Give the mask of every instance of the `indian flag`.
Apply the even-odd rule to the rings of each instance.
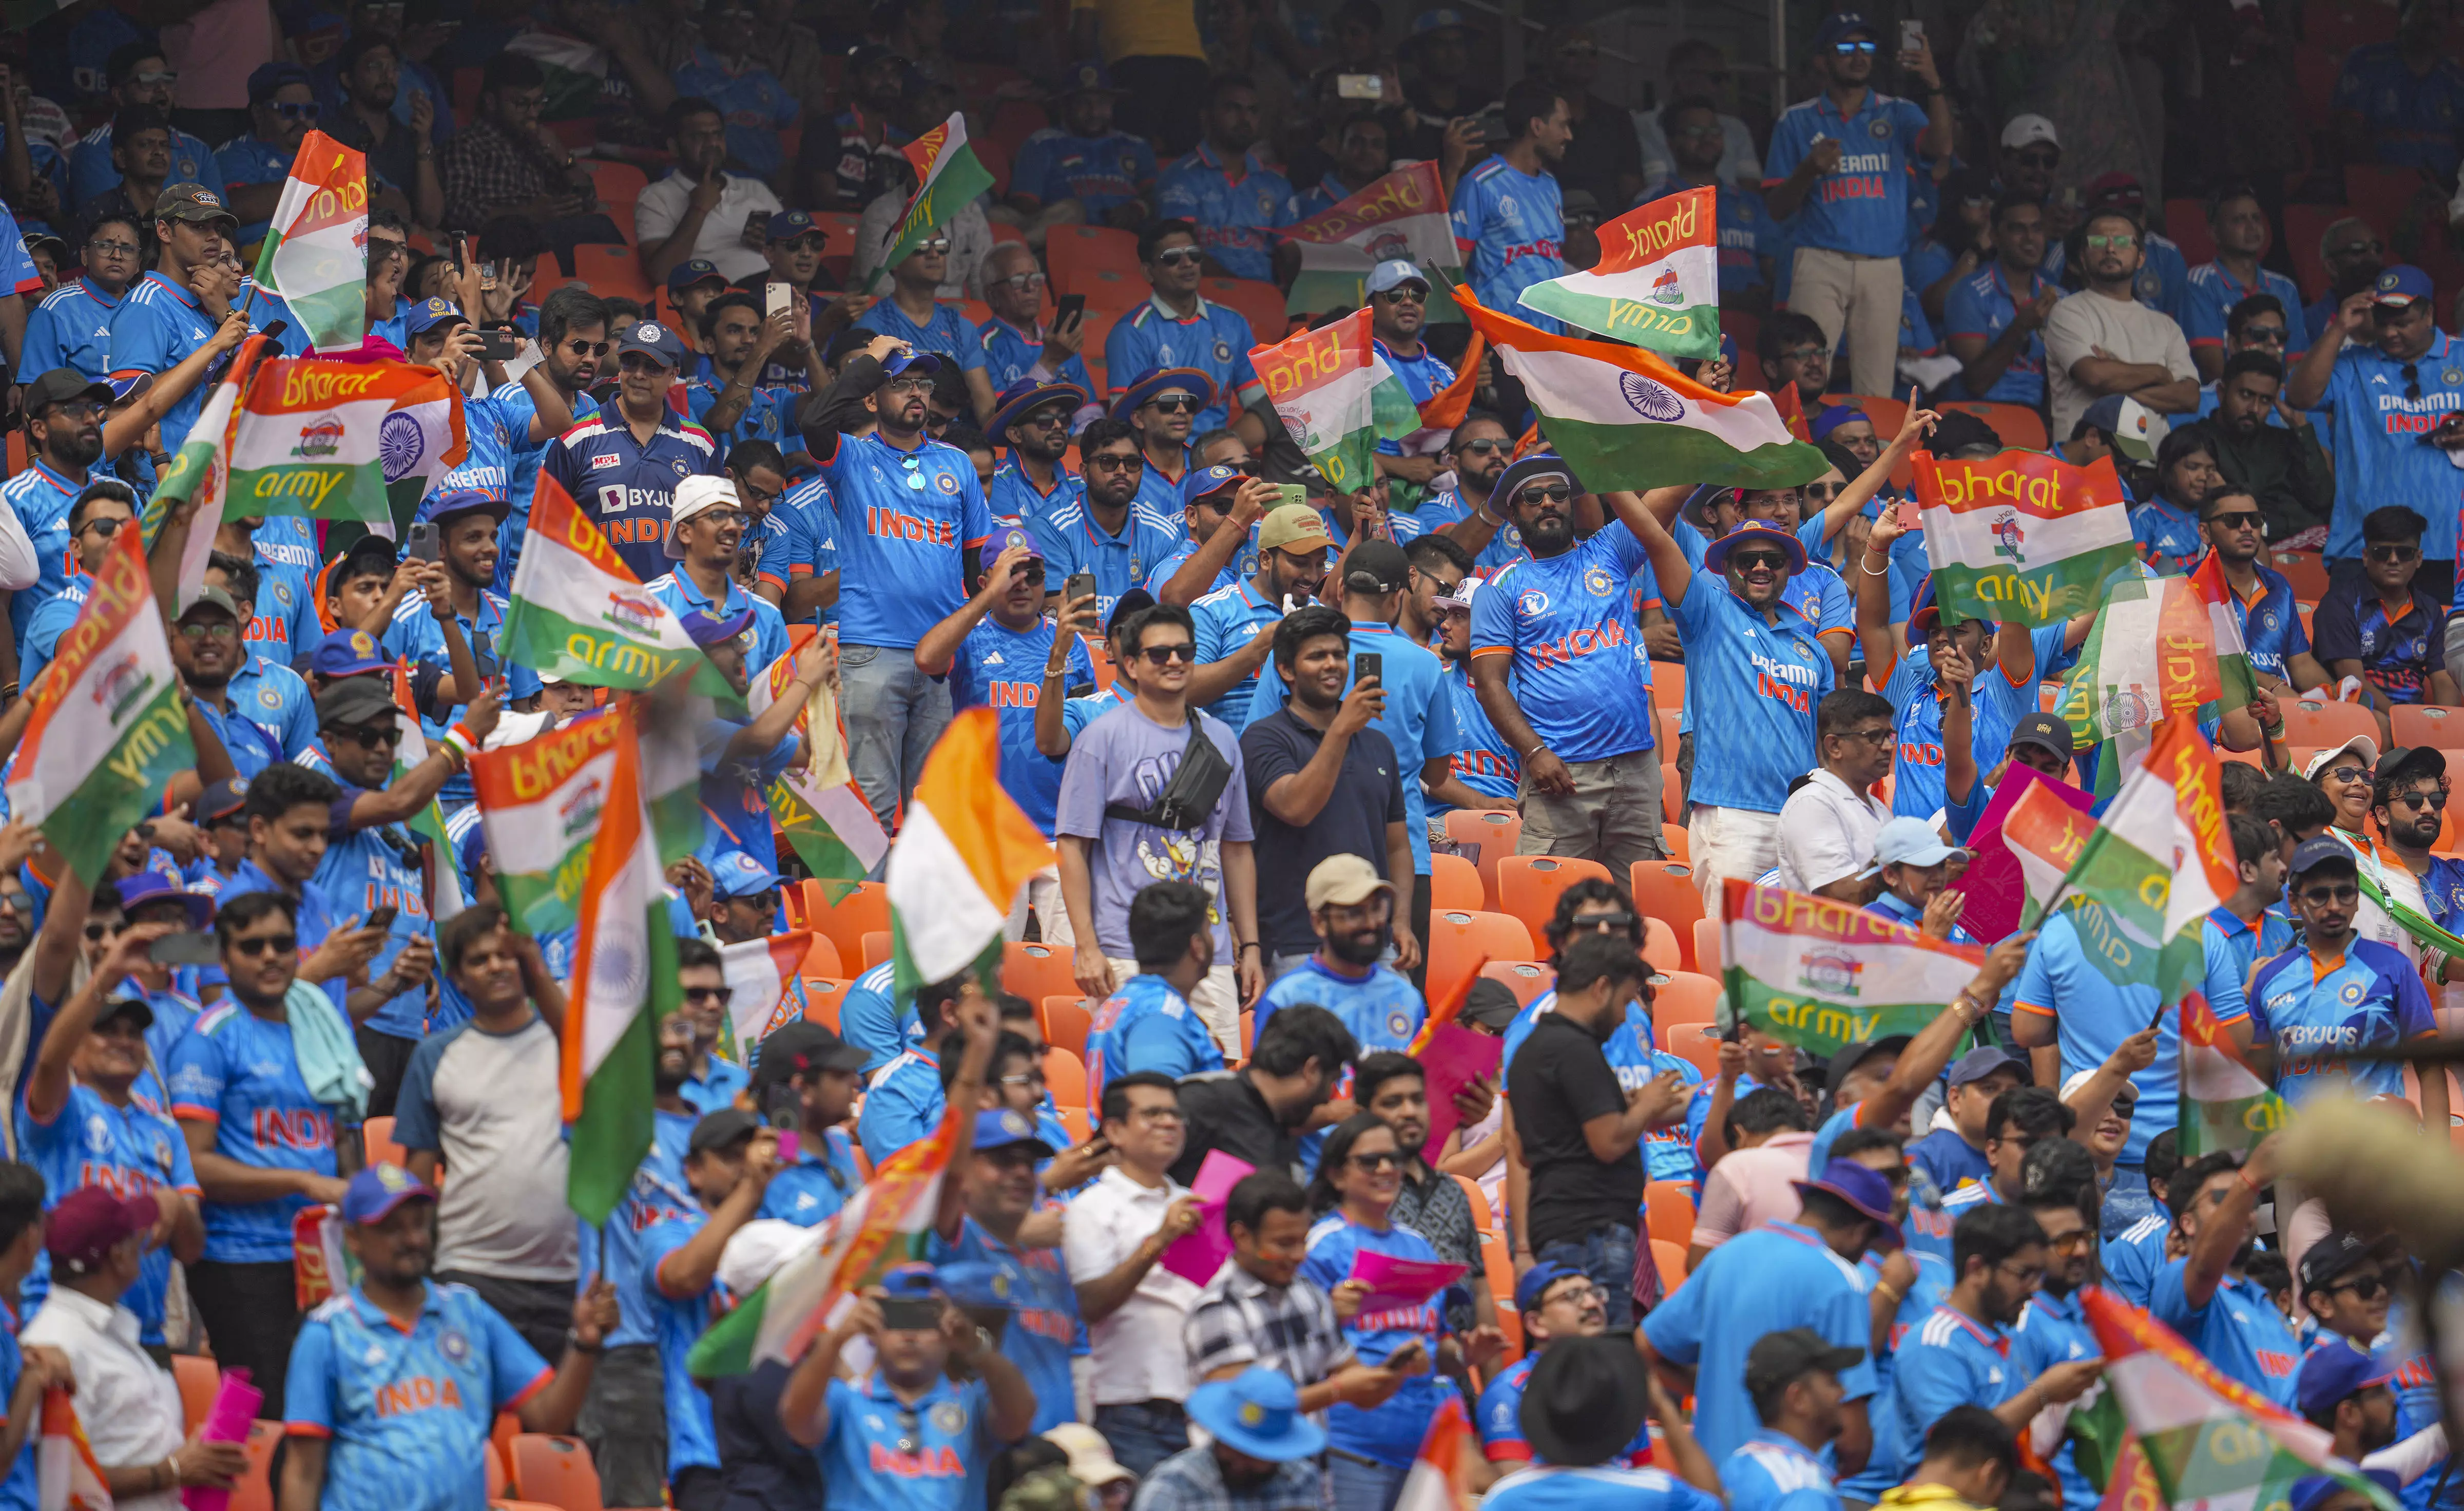
[[[1731,878],[1724,883],[1722,949],[1729,1011],[1760,1029],[1816,1055],[1827,1055],[1849,1043],[1923,1029],[1974,978],[1986,956],[1983,949],[1931,939],[1857,906]]]
[[[1424,161],[1388,174],[1313,217],[1281,231],[1298,249],[1302,263],[1287,296],[1287,313],[1304,314],[1362,306],[1366,274],[1379,261],[1401,258],[1420,267],[1434,292],[1461,282],[1463,275],[1462,255],[1454,237],[1438,165]],[[1460,320],[1453,308],[1433,299],[1428,309],[1429,320]]]
[[[2227,1378],[2171,1330],[2101,1287],[2082,1292],[2082,1307],[2106,1363],[2102,1387],[2115,1395],[2167,1504],[2182,1511],[2259,1511],[2287,1502],[2293,1480],[2313,1475],[2326,1474],[2365,1496],[2382,1511],[2394,1511],[2395,1500],[2334,1453],[2333,1435]]]
[[[562,1039],[562,1100],[570,1140],[568,1204],[589,1225],[606,1222],[652,1143],[655,1024],[679,1009],[676,958],[658,857],[646,811],[634,709],[620,707],[605,803],[584,878],[566,1031]]]
[[[2154,985],[2168,1002],[2201,961],[2198,926],[2238,886],[2238,872],[2225,822],[2219,785],[2220,761],[2190,716],[2167,719],[2139,767],[2130,774],[2078,855],[2063,881],[2090,963],[2116,985]]]
[[[462,892],[457,868],[451,862],[454,848],[440,803],[432,796],[422,811],[408,819],[407,828],[433,848],[431,919],[440,925],[469,905]],[[389,674],[398,716],[399,740],[392,773],[396,783],[429,757],[429,747],[411,694],[408,674],[399,660]]]
[[[1371,312],[1364,308],[1320,329],[1301,332],[1279,344],[1253,348],[1248,356],[1287,432],[1334,488],[1348,493],[1369,488],[1375,480],[1375,453],[1379,439],[1400,440],[1420,427],[1419,410],[1402,384],[1373,346]]]
[[[2065,789],[2041,782],[2030,784],[2003,818],[2002,836],[2019,864],[2028,900],[2021,927],[2033,927],[2060,894],[2063,879],[2077,861],[2097,826],[2095,818],[2064,798]]]
[[[1459,1399],[1450,1392],[1429,1424],[1414,1463],[1410,1466],[1396,1501],[1395,1511],[1455,1511],[1475,1501],[1462,1466],[1464,1455],[1477,1440]]]
[[[892,847],[873,812],[852,780],[826,788],[813,785],[805,772],[790,769],[781,772],[767,793],[773,819],[811,876],[825,881],[855,882],[869,876]]]
[[[968,141],[963,112],[955,112],[945,122],[900,148],[915,173],[918,189],[904,212],[895,237],[871,279],[876,289],[886,285],[892,270],[932,232],[948,224],[967,205],[994,185],[991,173],[982,167]]]
[[[1597,229],[1602,257],[1596,266],[1523,289],[1519,303],[1583,329],[1678,358],[1713,358],[1720,350],[1716,189],[1702,186],[1642,205]]]
[[[179,567],[179,610],[187,607],[204,585],[204,574],[224,512],[231,432],[241,398],[259,361],[280,349],[263,336],[253,336],[243,341],[222,381],[213,389],[171,464],[161,473],[157,489],[143,505],[140,529],[149,550],[175,508],[187,502],[195,505]]]
[[[2220,557],[2211,548],[2189,580],[2206,605],[2219,676],[2219,700],[2224,708],[2243,708],[2256,700],[2259,694],[2248,655],[2234,591],[2226,576]]]
[[[41,1406],[35,1461],[37,1472],[37,1511],[111,1511],[114,1501],[67,1389],[56,1387],[45,1389]]]
[[[888,1158],[839,1212],[812,1231],[811,1246],[788,1259],[740,1305],[710,1326],[691,1349],[687,1364],[693,1378],[712,1379],[746,1373],[764,1361],[794,1363],[861,1290],[892,1265],[912,1257],[936,1214],[944,1175],[958,1143],[961,1118],[973,1119],[973,1111],[949,1108],[932,1137],[920,1139]]]
[[[1056,863],[1052,847],[999,784],[999,716],[988,706],[959,712],[929,753],[895,843],[889,852],[885,881],[891,912],[895,993],[902,1001],[921,985],[945,979],[972,966],[988,972],[998,965],[1003,921],[1020,888],[1036,873]]]
[[[797,931],[723,946],[719,952],[726,985],[731,989],[729,1011],[736,1043],[749,1049],[801,1011],[801,1004],[788,990],[810,948],[813,936],[809,931]]]
[[[528,56],[539,64],[547,81],[540,120],[566,121],[589,118],[597,113],[610,65],[610,55],[604,47],[584,39],[532,29],[516,34],[504,44],[504,51]],[[448,101],[433,101],[439,110],[446,108]]]
[[[95,886],[124,835],[161,805],[166,783],[197,761],[162,616],[152,593],[148,565],[136,529],[123,528],[98,567],[87,600],[59,641],[51,669],[33,695],[34,702],[6,790],[11,816],[34,825],[79,879]]]
[[[2284,1102],[2253,1068],[2215,1017],[2203,991],[2186,990],[2180,1008],[2180,1072],[2179,1144],[2184,1162],[2220,1148],[2242,1153],[2283,1125],[2289,1112]]]
[[[253,273],[256,284],[281,297],[299,319],[318,350],[359,348],[366,332],[364,290],[366,282],[367,172],[365,156],[313,128],[303,138],[276,206]]]
[[[506,612],[503,636],[507,657],[550,676],[584,684],[631,689],[653,687],[679,673],[691,673],[694,689],[733,700],[736,692],[692,639],[675,613],[649,592],[559,483],[543,475],[538,481],[526,539]]]
[[[2147,750],[2159,722],[2177,714],[2195,717],[2201,706],[2217,700],[2221,687],[2207,604],[2185,577],[2150,579],[2133,575],[2111,584],[2077,662],[2065,680],[2058,711],[2072,726],[2076,745],[2106,744],[2097,761],[2097,789],[2101,796],[2114,793]]]
[[[1923,450],[1914,454],[1912,466],[1934,588],[1947,621],[1976,619],[2039,626],[2068,619],[2094,608],[2105,580],[2136,560],[2124,496],[2109,457],[2079,468],[2045,453],[2007,450],[1990,458],[1941,461]]]
[[[585,878],[612,783],[623,719],[614,712],[581,719],[524,743],[479,752],[472,761],[472,776],[490,859],[505,907],[523,931],[538,937],[572,925],[579,917]]]
[[[392,363],[365,364],[278,358],[258,366],[232,431],[229,491],[231,506],[243,513],[390,522],[386,486],[427,463],[429,480],[467,454],[460,391],[433,368]],[[431,452],[430,429],[442,429],[446,442]]]
[[[1769,396],[1758,392],[1722,394],[1685,378],[1664,360],[1639,348],[1553,335],[1481,305],[1465,289],[1454,296],[1525,389],[1550,444],[1590,490],[1633,490],[1705,482],[1749,488],[1793,487],[1818,477],[1830,465],[1817,449],[1793,438]]]
[[[650,693],[622,695],[626,702],[642,704],[637,716],[646,802],[663,867],[699,851],[706,837],[700,796],[701,760],[699,734],[719,713],[715,700],[684,683],[671,683]]]

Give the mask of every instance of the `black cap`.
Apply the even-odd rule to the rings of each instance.
[[[1552,1465],[1568,1468],[1602,1465],[1625,1450],[1642,1424],[1646,1410],[1647,1367],[1630,1339],[1576,1336],[1551,1342],[1529,1375],[1518,1421],[1536,1454]]]
[[[2092,1155],[2083,1144],[2067,1138],[2038,1140],[2023,1158],[2020,1177],[2023,1197],[2072,1200],[2098,1193],[2098,1178]]]
[[[2439,748],[2429,746],[2392,748],[2382,756],[2373,770],[2376,782],[2389,784],[2425,777],[2444,777],[2448,768],[2446,760]]]
[[[1355,544],[1344,559],[1344,589],[1364,593],[1380,593],[1400,590],[1408,585],[1410,566],[1402,547],[1387,540],[1367,540]]]
[[[198,823],[209,825],[236,815],[244,807],[249,787],[246,778],[233,777],[217,782],[204,789],[196,801],[194,811]]]
[[[799,1019],[786,1024],[760,1040],[759,1063],[752,1078],[759,1089],[783,1081],[800,1072],[817,1070],[863,1071],[869,1057],[865,1051],[849,1044],[826,1027]]]
[[[1512,1022],[1523,1008],[1510,988],[1493,979],[1482,977],[1472,983],[1460,1015],[1465,1021],[1502,1029]]]
[[[760,1125],[753,1114],[735,1107],[725,1107],[703,1116],[696,1122],[689,1138],[687,1151],[689,1155],[725,1149],[759,1131]]]
[[[1907,1034],[1892,1034],[1856,1042],[1844,1046],[1831,1056],[1826,1069],[1825,1083],[1827,1090],[1836,1094],[1846,1076],[1866,1059],[1883,1053],[1896,1055],[1904,1051],[1914,1036]]]
[[[2305,1251],[2298,1272],[2301,1295],[2326,1290],[2339,1277],[2363,1262],[2391,1258],[2397,1246],[2391,1237],[2369,1242],[2349,1230],[2335,1230],[2315,1242]]]
[[[399,713],[386,682],[368,677],[348,677],[330,682],[317,697],[315,705],[319,727],[358,724],[382,713],[390,714]]]
[[[2039,712],[2029,714],[2019,720],[2009,737],[2007,745],[2013,748],[2023,744],[2033,744],[2056,754],[2065,762],[2072,758],[2074,744],[2073,733],[2065,722],[2049,714]]]
[[[83,395],[107,406],[112,400],[113,391],[109,384],[86,377],[73,368],[61,367],[44,372],[26,388],[22,400],[23,411],[29,417],[39,417],[45,409]]]
[[[149,1003],[140,995],[121,994],[106,999],[94,1022],[97,1028],[124,1016],[135,1018],[141,1030],[150,1029],[156,1018]]]
[[[1820,1370],[1837,1374],[1863,1360],[1864,1349],[1834,1345],[1812,1328],[1800,1327],[1765,1334],[1750,1346],[1745,1366],[1744,1382],[1749,1396],[1757,1398],[1785,1387],[1811,1371]]]
[[[1105,626],[1106,637],[1111,637],[1127,620],[1139,612],[1155,606],[1155,599],[1144,588],[1133,588],[1121,595],[1110,619]]]

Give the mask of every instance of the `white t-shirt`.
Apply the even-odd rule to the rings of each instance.
[[[1891,817],[1890,806],[1867,793],[1858,793],[1826,768],[1816,767],[1804,785],[1787,798],[1780,812],[1778,866],[1779,885],[1793,891],[1809,892],[1857,875],[1873,863],[1880,828]]]
[[[2059,300],[2044,327],[2053,424],[2050,435],[2057,440],[2068,438],[2081,414],[2101,395],[2080,385],[2070,373],[2075,364],[2101,347],[2116,361],[2162,365],[2176,380],[2198,378],[2182,329],[2172,319],[2131,299],[2112,299],[2085,289]]]
[[[1105,1320],[1089,1324],[1093,1401],[1098,1405],[1136,1403],[1154,1399],[1185,1401],[1192,1387],[1182,1338],[1183,1323],[1201,1288],[1157,1264],[1151,1266],[1131,1297]],[[1174,1182],[1150,1190],[1113,1167],[1075,1197],[1066,1209],[1063,1254],[1072,1284],[1083,1284],[1116,1270],[1160,1226],[1173,1201],[1191,1192]]]
[[[747,217],[758,211],[766,217],[784,209],[775,194],[761,180],[727,173],[718,205],[705,217],[690,256],[710,260],[731,282],[767,272],[769,264],[761,253],[744,244],[743,232]],[[682,172],[672,172],[643,189],[635,208],[636,245],[646,245],[666,240],[685,217],[693,184]]]

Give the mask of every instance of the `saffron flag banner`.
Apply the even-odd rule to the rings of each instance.
[[[1944,461],[1920,449],[1911,459],[1934,589],[1947,621],[1976,619],[2042,626],[2073,617],[2093,609],[2107,577],[2136,561],[2124,495],[2110,457],[2079,468],[2045,453],[2007,450],[1990,457]]]
[[[605,713],[544,731],[532,741],[476,753],[470,767],[491,865],[505,907],[523,931],[539,937],[572,925],[578,921],[585,875],[613,776],[621,720]]]
[[[2289,1112],[2284,1102],[2260,1077],[2217,1020],[2202,990],[2186,990],[2180,1004],[2181,1082],[2178,1144],[2184,1162],[2219,1149],[2245,1152],[2283,1125]]]
[[[1512,375],[1522,382],[1549,443],[1591,491],[1632,490],[1702,482],[1750,488],[1793,487],[1819,477],[1830,465],[1818,449],[1793,438],[1769,396],[1758,392],[1720,393],[1694,382],[1658,356],[1638,347],[1556,336],[1483,306],[1467,290],[1456,289],[1455,298]]]
[[[365,302],[368,183],[365,155],[313,128],[304,135],[285,182],[253,275],[257,285],[280,297],[300,322],[317,350],[331,351],[359,348],[366,333]]]
[[[2249,658],[2240,612],[2220,558],[2211,548],[2189,579],[2207,607],[2211,638],[2218,668],[2220,704],[2227,708],[2242,708],[2258,699],[2258,689]]]
[[[732,701],[738,696],[691,637],[676,614],[648,591],[560,484],[543,475],[538,480],[529,529],[505,616],[504,640],[509,657],[546,675],[590,685],[633,689],[650,688],[680,673],[690,673],[693,689]]]
[[[1299,314],[1364,306],[1365,275],[1378,262],[1393,259],[1409,260],[1420,268],[1434,292],[1463,280],[1462,254],[1455,241],[1437,163],[1424,161],[1389,173],[1320,213],[1280,232],[1297,246],[1302,262],[1287,297],[1287,313]],[[1446,303],[1433,297],[1426,310],[1430,321],[1462,319]]]
[[[233,427],[230,459],[229,507],[249,515],[285,514],[389,522],[388,485],[410,479],[421,493],[468,453],[461,393],[445,375],[429,367],[395,363],[370,364],[281,358],[258,364]]]
[[[1720,348],[1716,188],[1708,186],[1683,190],[1640,206],[1597,228],[1602,257],[1595,267],[1532,285],[1521,292],[1520,304],[1604,337],[1628,342],[1674,358],[1713,358]]]
[[[801,964],[810,950],[813,934],[801,930],[725,945],[719,951],[723,977],[731,993],[727,1007],[736,1043],[748,1050],[802,1012],[803,1001],[793,989]]]
[[[143,503],[140,530],[149,550],[166,521],[179,505],[193,501],[195,506],[178,571],[179,593],[175,612],[192,604],[204,585],[204,574],[224,512],[231,436],[242,395],[257,364],[279,349],[264,336],[252,336],[243,341],[222,381],[216,385],[169,466],[161,472],[156,492]]]
[[[1371,487],[1375,479],[1375,454],[1378,440],[1400,440],[1419,428],[1419,413],[1407,389],[1375,351],[1372,337],[1372,314],[1365,308],[1320,329],[1300,332],[1278,344],[1253,348],[1248,356],[1287,432],[1335,489],[1352,493]]]
[[[995,709],[980,706],[958,713],[929,753],[883,877],[891,912],[895,995],[902,1002],[921,985],[945,979],[972,966],[987,973],[999,965],[1002,922],[1024,881],[1056,861],[1051,845],[1000,784],[999,722]]]
[[[99,566],[84,605],[58,643],[52,665],[40,686],[6,788],[11,815],[35,826],[76,877],[89,886],[99,885],[108,862],[130,829],[158,810],[167,781],[197,763],[163,619],[157,608],[138,528],[124,526]]]
[[[44,1390],[40,1409],[38,1444],[35,1451],[37,1511],[112,1511],[114,1500],[68,1390],[55,1386]]]
[[[1459,1398],[1450,1393],[1431,1419],[1420,1447],[1397,1495],[1394,1511],[1463,1511],[1475,1499],[1462,1464],[1467,1452],[1475,1450],[1478,1442]]]
[[[2065,678],[2058,713],[2072,725],[2076,746],[2104,744],[2097,760],[2096,790],[2101,797],[2116,792],[2145,753],[2160,722],[2178,715],[2195,717],[2202,705],[2218,701],[2221,686],[2207,604],[2187,579],[2128,576],[2111,585],[2072,672]]]
[[[1850,1043],[1924,1028],[1974,978],[1986,956],[1982,948],[1934,940],[1861,908],[1814,896],[1731,879],[1724,882],[1722,942],[1728,1011],[1771,1035],[1823,1057]]]
[[[891,270],[934,232],[948,224],[961,210],[993,186],[993,177],[981,164],[969,142],[963,112],[954,112],[946,122],[900,148],[914,172],[919,187],[904,211],[892,243],[870,279],[876,290],[888,284]]]

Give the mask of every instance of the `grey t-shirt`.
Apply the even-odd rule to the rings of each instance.
[[[577,1278],[577,1229],[566,1201],[567,1153],[561,1123],[558,1038],[536,1013],[525,1027],[510,1034],[490,1033],[473,1021],[428,1038],[414,1051],[397,1100],[395,1140],[406,1149],[440,1153],[448,1173],[439,1203],[436,1268],[504,1278],[571,1282]]]
[[[1131,900],[1143,887],[1161,879],[1194,880],[1217,900],[1213,915],[1216,960],[1228,966],[1237,961],[1222,901],[1221,841],[1249,842],[1253,834],[1240,744],[1229,725],[1193,709],[1189,716],[1226,757],[1233,770],[1204,826],[1180,832],[1104,816],[1108,803],[1149,808],[1169,783],[1193,734],[1188,724],[1167,728],[1147,716],[1133,702],[1125,702],[1085,726],[1073,743],[1058,797],[1056,833],[1095,840],[1089,855],[1096,941],[1108,957],[1133,959],[1126,920]]]

